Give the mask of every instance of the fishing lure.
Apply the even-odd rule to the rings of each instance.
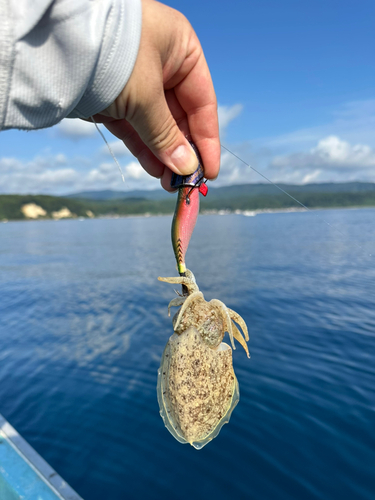
[[[182,294],[168,304],[168,315],[171,307],[181,306],[173,318],[174,334],[170,337],[163,354],[158,374],[157,394],[161,415],[168,430],[180,443],[189,443],[199,450],[217,435],[223,425],[229,421],[232,412],[239,400],[239,387],[233,368],[231,347],[221,341],[227,331],[234,350],[234,338],[242,345],[249,358],[249,353],[246,342],[249,338],[245,321],[235,312],[216,299],[207,302],[199,288],[192,272],[186,268],[185,257],[188,246],[199,212],[199,192],[206,196],[207,188],[204,182],[204,173],[201,159],[195,146],[191,143],[199,161],[198,169],[190,176],[184,177],[173,174],[171,186],[179,189],[177,202],[172,224],[172,243],[180,277],[157,278],[161,281],[182,285]],[[235,323],[242,329],[244,337],[240,332]]]

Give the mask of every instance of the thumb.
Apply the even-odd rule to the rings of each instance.
[[[127,116],[127,120],[133,127],[145,145],[161,162],[177,174],[186,175],[193,173],[198,166],[198,160],[192,148],[182,132],[179,128],[168,106],[164,92],[161,88],[158,92],[153,92],[151,98],[144,95],[134,107],[134,112]]]

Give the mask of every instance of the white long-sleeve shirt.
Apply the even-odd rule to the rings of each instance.
[[[131,74],[137,55],[141,31],[141,0],[0,0],[0,130],[13,128],[26,129],[35,129],[53,126],[66,116],[87,118],[109,106],[121,92]]]

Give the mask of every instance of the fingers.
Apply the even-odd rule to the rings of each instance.
[[[179,128],[185,137],[191,136],[186,113],[179,102],[175,94],[174,89],[170,89],[165,91],[165,96],[167,104]]]
[[[131,76],[124,90],[116,100],[116,107],[118,111],[132,126],[145,145],[159,161],[178,174],[185,175],[193,173],[199,164],[195,154],[184,135],[179,128],[168,106],[164,91],[164,80],[165,66],[170,66],[172,72],[178,72],[178,68],[182,65],[185,59],[180,50],[175,49],[182,44],[178,42],[179,34],[179,27],[181,23],[185,30],[189,26],[184,17],[172,9],[157,2],[143,2],[142,7],[143,23],[141,40],[137,59]],[[186,46],[187,33],[184,32],[183,42]]]
[[[175,91],[176,97],[187,115],[188,123],[191,135],[201,155],[205,171],[205,175],[208,179],[212,179],[216,178],[219,172],[220,164],[220,145],[216,97],[208,67],[206,61],[202,52],[195,66],[193,67],[184,80],[175,87]]]
[[[168,168],[165,168],[162,176],[160,180],[161,186],[167,191],[172,192],[176,190],[176,189],[171,188],[172,171]]]
[[[182,175],[187,175],[193,173],[198,166],[198,161],[195,154],[184,135],[179,128],[168,106],[164,93],[164,89],[160,88],[153,95],[147,94],[142,100],[142,104],[137,106],[133,114],[126,118],[136,131],[139,137],[152,154],[162,163],[175,172]]]
[[[110,132],[118,138],[121,139],[129,150],[138,160],[147,173],[154,177],[159,178],[162,186],[167,191],[174,191],[171,186],[172,171],[163,164],[156,157],[145,144],[131,125],[125,120],[117,120],[113,118],[106,117],[96,114],[95,119],[102,122]],[[175,119],[181,129],[184,136],[188,136],[189,132],[186,115],[177,101],[172,90],[166,92],[166,97],[168,104]]]
[[[118,138],[122,140],[131,153],[137,158],[144,170],[152,176],[158,178],[162,178],[166,166],[158,160],[144,143],[132,126],[125,120],[118,120],[112,119],[113,121],[104,123],[107,129]]]
[[[172,89],[165,92],[167,102],[174,118],[185,136],[191,136],[194,142],[197,146],[201,155],[204,167],[205,177],[209,179],[215,179],[219,173],[220,163],[220,145],[218,127],[216,103],[216,97],[214,106],[210,107],[202,107],[195,112],[194,108],[188,116],[177,98],[175,90]],[[213,90],[212,82],[209,90]],[[208,127],[204,126],[208,123]]]
[[[185,137],[190,134],[202,157],[205,175],[209,179],[213,179],[218,175],[220,162],[220,148],[216,98],[210,74],[199,42],[192,28],[184,16],[164,5],[154,1],[143,1],[142,8],[143,21],[141,41],[137,59],[131,76],[126,86],[118,97],[102,114],[113,117],[114,121],[106,122],[107,128],[124,142],[129,149],[138,159],[145,170],[151,175],[161,178],[162,186],[168,190],[172,171],[182,175],[192,174],[198,166],[197,157]]]

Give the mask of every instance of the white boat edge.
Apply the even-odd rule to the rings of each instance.
[[[47,486],[62,500],[83,500],[81,496],[77,494],[45,460],[36,452],[8,422],[0,413],[0,435],[3,435],[5,438],[22,459],[28,464]]]

